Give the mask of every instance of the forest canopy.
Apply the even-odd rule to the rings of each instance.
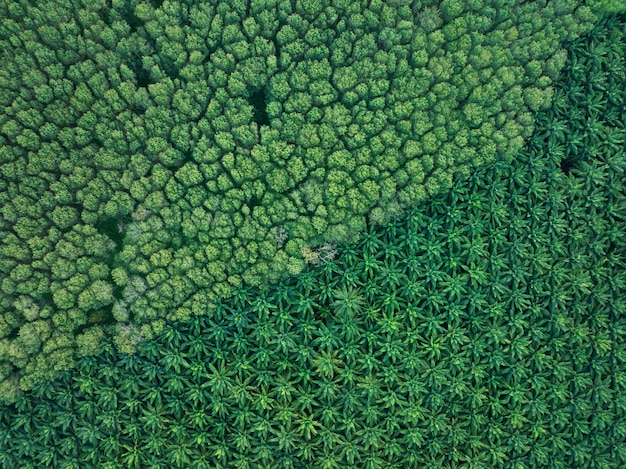
[[[591,29],[599,3],[483,0],[461,1],[234,0],[221,2],[151,1],[2,1],[0,7],[0,225],[0,378],[6,389],[25,388],[73,365],[76,356],[95,353],[104,337],[114,335],[121,351],[130,351],[162,330],[166,320],[182,320],[211,313],[217,301],[241,285],[262,286],[334,257],[335,246],[449,187],[498,155],[510,162],[533,131],[535,112],[548,107],[554,94],[553,84],[568,57],[562,45]]]

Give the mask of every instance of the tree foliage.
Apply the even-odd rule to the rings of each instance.
[[[213,303],[210,313],[181,322],[154,323],[154,340],[143,342],[135,355],[119,352],[134,345],[146,331],[131,324],[117,326],[117,349],[107,339],[98,355],[79,358],[76,369],[15,397],[17,383],[11,376],[2,382],[2,395],[16,399],[13,405],[0,406],[0,466],[5,467],[312,467],[493,468],[598,467],[616,469],[626,466],[624,431],[626,420],[626,237],[621,227],[626,217],[624,95],[624,22],[614,18],[601,24],[587,41],[577,41],[556,89],[552,108],[537,113],[537,129],[516,159],[501,159],[395,219],[367,229],[357,242],[337,247],[337,257],[262,291],[245,286],[236,287],[229,299]],[[50,311],[39,308],[35,300],[22,298],[13,306],[30,321],[18,333],[21,349],[0,341],[0,351],[19,360],[45,340],[51,359],[36,358],[38,367],[67,358],[65,339],[50,329],[45,320]],[[122,324],[133,301],[142,303],[149,316],[151,289],[138,275],[127,276],[128,287],[113,312]],[[148,260],[158,269],[169,268],[171,276],[188,268],[171,249],[155,245]],[[277,244],[293,256],[298,246],[280,230],[272,230],[273,242],[262,249],[275,256]],[[86,354],[103,331],[97,325],[85,329],[76,341]],[[101,279],[108,271],[102,265],[88,269],[89,276]],[[203,255],[219,260],[219,249],[208,246]],[[206,308],[210,299],[197,300],[197,308]],[[330,254],[330,245],[316,255]],[[193,248],[179,248],[191,256]],[[125,278],[117,269],[113,278]],[[67,319],[77,312],[68,308]]]
[[[204,303],[229,295],[239,284],[261,286],[303,269],[302,250],[350,240],[370,222],[380,222],[410,205],[451,186],[454,174],[462,176],[497,156],[512,159],[533,128],[532,111],[546,108],[552,95],[551,84],[562,66],[562,45],[588,30],[595,19],[587,6],[569,2],[459,2],[355,2],[312,0],[293,2],[232,0],[223,2],[27,0],[1,0],[0,7],[0,261],[1,338],[14,353],[0,358],[13,384],[18,373],[30,376],[21,386],[70,364],[77,349],[98,350],[95,341],[113,332],[127,346],[154,334],[164,319],[181,319],[208,312]],[[51,333],[34,354],[36,340],[20,346],[19,331],[30,323],[13,305],[32,301],[46,316]],[[292,244],[277,245],[273,232],[282,226]]]

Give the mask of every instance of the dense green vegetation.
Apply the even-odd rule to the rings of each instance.
[[[168,324],[156,339],[144,343],[136,355],[123,354],[109,342],[99,356],[85,357],[59,380],[39,385],[0,410],[0,466],[27,468],[141,467],[168,468],[542,468],[621,468],[626,466],[626,160],[624,142],[626,136],[626,19],[623,15],[601,22],[587,39],[574,41],[566,68],[555,88],[552,107],[536,115],[537,128],[516,159],[502,158],[394,220],[367,231],[358,242],[338,248],[338,257],[264,291],[237,287],[231,299],[218,302],[210,315]]]
[[[547,107],[554,92],[551,86],[566,60],[562,44],[589,30],[595,18],[591,8],[577,1],[457,0],[306,0],[156,1],[2,0],[0,6],[0,253],[0,381],[5,388],[27,388],[73,365],[76,356],[97,352],[103,339],[114,334],[122,352],[163,330],[166,320],[181,320],[211,312],[217,301],[242,285],[259,286],[302,271],[307,264],[332,259],[335,244],[357,236],[361,231],[450,186],[455,175],[464,180],[474,168],[494,161],[496,155],[510,161],[533,130],[533,112]]]

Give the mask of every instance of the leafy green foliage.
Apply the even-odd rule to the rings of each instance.
[[[0,108],[0,291],[1,337],[15,353],[0,359],[14,373],[28,373],[27,383],[70,365],[76,350],[97,350],[98,343],[84,344],[114,332],[126,348],[157,333],[164,319],[181,320],[207,312],[206,304],[228,295],[240,284],[261,286],[304,268],[302,249],[345,241],[363,231],[368,221],[380,223],[405,207],[450,187],[455,173],[463,178],[475,167],[494,160],[497,153],[510,160],[532,131],[532,111],[548,106],[552,82],[562,65],[560,45],[588,30],[595,19],[587,6],[569,2],[444,1],[396,5],[384,2],[266,1],[183,2],[46,0],[41,2],[1,0],[0,5]],[[46,312],[50,334],[20,346],[19,331],[30,323],[13,305],[28,300]],[[273,232],[283,226],[290,242],[277,246]],[[108,274],[94,273],[93,265],[107,265]],[[105,333],[83,334],[92,325]],[[116,325],[115,311],[127,320]]]
[[[624,22],[613,17],[594,30],[590,39],[572,44],[581,55],[570,57],[552,108],[537,115],[538,128],[518,158],[475,171],[467,181],[456,181],[452,189],[405,213],[402,218],[367,230],[357,243],[340,247],[338,257],[262,292],[246,287],[236,287],[230,299],[215,303],[210,314],[167,325],[153,341],[144,342],[136,355],[123,354],[108,342],[100,355],[79,359],[76,369],[19,397],[14,404],[0,407],[0,464],[5,467],[370,467],[461,467],[498,468],[589,467],[618,468],[626,466],[625,426],[626,420],[626,237],[621,227],[626,218],[625,149],[611,140],[624,138],[624,94],[610,94],[611,84],[624,87],[624,64],[618,51],[625,47]],[[574,161],[565,175],[560,162],[581,149],[567,141],[583,128],[589,154]],[[41,313],[34,302],[23,300],[15,306],[31,319]],[[591,100],[574,92],[577,77],[590,87]],[[46,330],[34,327],[21,334],[30,345]],[[147,291],[136,277],[129,280],[137,296]],[[603,132],[593,132],[594,118],[603,120]]]

